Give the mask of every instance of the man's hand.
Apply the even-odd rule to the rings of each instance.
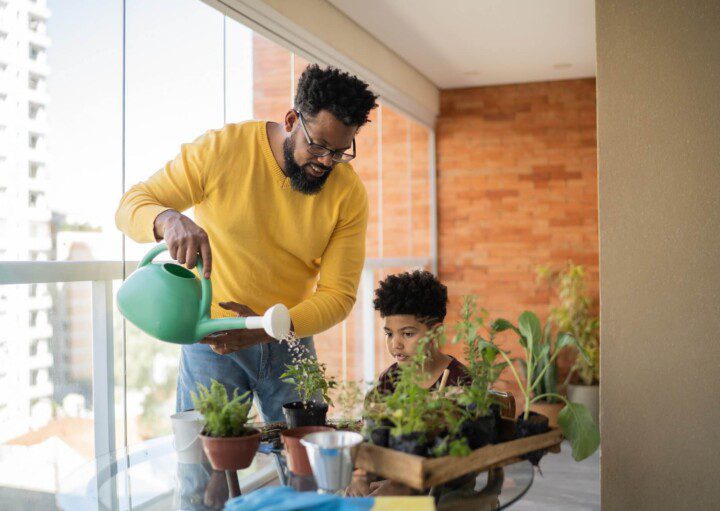
[[[226,355],[255,345],[274,341],[275,339],[266,334],[265,330],[259,329],[241,329],[218,332],[210,335],[201,340],[200,343],[209,345],[214,352],[222,355]],[[235,302],[220,302],[219,304],[222,308],[236,312],[238,317],[242,317],[257,316],[258,314],[245,305],[239,304]]]
[[[167,210],[157,216],[154,222],[154,231],[157,238],[165,240],[170,256],[181,264],[185,264],[188,269],[193,269],[196,265],[198,253],[201,254],[205,278],[210,278],[212,263],[212,258],[209,240],[207,233],[189,218],[174,210]]]

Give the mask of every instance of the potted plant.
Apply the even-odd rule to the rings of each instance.
[[[366,440],[373,444],[384,447],[388,447],[389,443],[389,432],[393,424],[390,420],[389,416],[389,412],[383,396],[379,391],[377,385],[366,395],[362,416],[363,414],[363,426],[362,433]]]
[[[532,403],[550,396],[537,393],[539,384],[564,347],[576,346],[582,356],[586,356],[583,348],[579,346],[576,339],[570,333],[559,333],[553,346],[550,342],[543,342],[544,337],[538,317],[533,312],[525,311],[520,315],[517,326],[504,319],[495,320],[490,328],[496,333],[512,329],[518,336],[518,340],[524,352],[525,357],[522,377],[518,372],[514,363],[518,360],[511,360],[505,351],[499,350],[500,355],[505,359],[525,399],[524,408],[516,423],[516,436],[520,438],[545,432],[549,427],[547,418],[530,410]],[[558,394],[551,394],[565,403],[565,407],[558,413],[558,423],[564,435],[570,442],[574,459],[579,461],[589,456],[598,448],[600,440],[599,431],[588,410],[584,405],[572,402]],[[544,452],[538,450],[526,456],[536,466]],[[538,374],[535,370],[537,364],[546,354],[550,360]]]
[[[463,387],[463,391],[457,395],[456,401],[461,410],[460,435],[466,439],[470,449],[476,449],[490,443],[497,443],[500,418],[500,407],[491,393],[491,385],[496,381],[507,364],[503,362],[495,363],[499,350],[493,343],[494,332],[490,331],[490,340],[485,340],[480,333],[486,329],[485,324],[488,312],[482,308],[477,316],[475,297],[465,297],[461,311],[461,319],[456,326],[456,335],[453,342],[462,344],[471,383]]]
[[[537,385],[534,390],[535,395],[544,396],[540,399],[532,401],[530,410],[548,418],[550,428],[558,426],[557,418],[560,411],[566,404],[556,396],[560,394],[557,382],[558,375],[557,360],[551,360],[548,350],[543,350],[543,346],[552,344],[550,321],[546,321],[546,325],[543,331],[542,341],[533,346],[534,350],[533,379],[537,381]],[[526,373],[528,369],[525,360],[519,359],[518,363],[522,373]]]
[[[571,401],[584,404],[588,408],[596,423],[598,423],[599,416],[599,318],[591,313],[593,300],[587,295],[585,280],[585,269],[580,265],[576,265],[569,261],[562,270],[553,272],[547,267],[539,268],[538,274],[556,288],[560,305],[551,309],[551,320],[558,329],[572,334],[586,353],[587,357],[577,354],[565,381],[568,396]]]
[[[252,402],[247,391],[239,396],[236,388],[229,400],[225,387],[216,380],[212,380],[210,389],[199,383],[197,385],[197,393],[191,391],[191,396],[195,407],[205,418],[206,424],[200,436],[203,447],[214,469],[219,470],[234,471],[246,468],[250,465],[259,446],[261,438],[259,431],[246,425],[250,419],[249,414]]]
[[[335,378],[326,376],[326,364],[319,362],[316,356],[305,350],[295,356],[292,364],[286,365],[286,371],[281,376],[284,382],[293,384],[301,400],[283,404],[283,411],[289,428],[294,428],[302,426],[320,426],[325,425],[329,405],[333,405],[328,391],[336,386]]]

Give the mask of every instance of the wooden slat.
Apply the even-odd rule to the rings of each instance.
[[[498,464],[529,452],[559,444],[562,440],[562,433],[558,428],[546,433],[525,438],[488,446],[473,451],[469,456],[461,458],[447,456],[439,458],[424,459],[423,464],[424,483],[423,489],[451,480],[471,472],[481,472],[493,467]]]
[[[425,458],[363,442],[360,447],[356,460],[356,466],[365,470],[417,489],[423,489],[423,463]]]
[[[511,440],[477,449],[466,457],[457,457],[447,456],[439,458],[425,458],[365,443],[361,445],[356,464],[357,467],[419,490],[423,490],[473,472],[480,472],[520,461],[520,455],[540,449],[547,449],[553,452],[558,451],[563,438],[560,430],[556,428],[546,433],[516,440]],[[509,421],[504,421],[503,428],[505,435],[512,426]]]

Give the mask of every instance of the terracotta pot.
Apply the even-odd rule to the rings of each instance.
[[[293,474],[303,476],[312,475],[312,471],[305,447],[300,444],[300,440],[305,436],[312,433],[324,431],[332,431],[333,428],[325,426],[305,426],[286,430],[281,432],[281,438],[286,452],[288,468]]]
[[[530,410],[536,412],[539,414],[543,415],[549,419],[549,427],[557,427],[558,425],[557,418],[558,414],[563,407],[564,409],[565,403],[563,402],[557,403],[537,402],[531,405]]]
[[[568,398],[571,402],[585,405],[588,409],[596,425],[599,425],[599,385],[580,385],[570,384],[568,387]]]
[[[248,467],[251,463],[259,446],[261,439],[260,431],[254,430],[253,434],[237,437],[211,437],[201,434],[200,436],[204,450],[212,466],[216,470],[240,470]]]

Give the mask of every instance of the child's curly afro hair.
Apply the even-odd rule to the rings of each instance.
[[[392,315],[413,315],[421,322],[427,325],[432,326],[443,321],[447,312],[447,287],[441,283],[432,273],[422,270],[391,275],[379,283],[379,287],[375,291],[374,308],[379,311],[383,318]]]

